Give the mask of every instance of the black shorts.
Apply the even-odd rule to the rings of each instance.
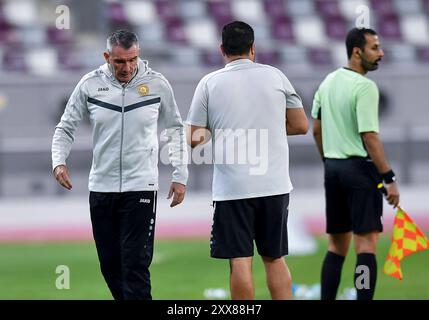
[[[211,253],[211,257],[218,258],[226,258],[249,257],[254,255],[254,239],[259,254],[266,257],[277,258],[284,256],[288,254],[287,224],[289,200],[289,194],[284,194],[275,196],[223,201],[216,201],[213,219],[212,234],[210,243]]]
[[[357,157],[348,159],[326,159],[325,164],[325,186],[326,208],[326,232],[330,234],[341,233],[353,231],[354,234],[359,234],[383,230],[382,219],[382,208],[383,204],[382,195],[377,186],[381,179],[375,166],[371,160],[364,158]]]

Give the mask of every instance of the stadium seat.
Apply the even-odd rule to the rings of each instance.
[[[289,16],[293,17],[310,16],[314,16],[315,14],[314,2],[311,0],[288,0],[286,3],[286,12]]]
[[[56,45],[71,44],[73,41],[73,37],[72,32],[71,30],[63,29],[58,29],[54,26],[53,26],[46,28],[46,38],[49,43]]]
[[[393,14],[394,15],[388,15],[380,17],[379,16],[377,27],[377,31],[380,35],[383,38],[387,40],[393,40],[400,41],[401,39],[401,30],[398,18],[397,16]]]
[[[425,46],[427,47],[418,47],[417,50],[417,57],[419,62],[425,63],[429,63],[429,46]]]
[[[325,30],[327,36],[332,39],[343,40],[344,40],[347,34],[347,24],[345,20],[342,16],[329,16],[331,17],[326,17],[324,18]]]
[[[344,1],[342,0],[338,2],[338,3],[340,11],[345,18],[350,21],[354,21],[358,17],[358,13],[356,11],[359,7],[360,6],[365,6],[369,8],[369,4],[368,0],[352,0]]]
[[[388,62],[406,64],[413,63],[416,59],[416,52],[415,47],[406,43],[394,43],[384,46],[385,56],[386,57],[388,57]]]
[[[264,8],[266,13],[271,19],[275,19],[284,17],[286,15],[284,2],[281,0],[264,0]]]
[[[176,1],[161,0],[157,0],[154,2],[156,9],[156,10],[160,19],[164,20],[168,20],[173,19],[178,16],[176,5]]]
[[[9,0],[3,2],[3,10],[5,17],[9,23],[15,26],[20,27],[31,27],[38,24],[38,14],[37,5],[36,1],[30,0],[23,0],[17,1]]]
[[[184,30],[186,37],[191,45],[197,48],[213,48],[217,46],[219,42],[216,27],[214,23],[209,19],[204,19],[194,19],[189,21],[185,23]]]
[[[201,64],[201,56],[200,51],[192,47],[188,46],[183,46],[179,45],[181,46],[176,46],[172,47],[170,54],[170,59],[171,63],[181,67],[185,66],[189,67],[193,67],[197,66]]]
[[[26,72],[27,70],[27,65],[23,48],[19,47],[10,47],[3,53],[2,62],[2,66],[4,70],[9,71],[13,71]]]
[[[275,39],[286,41],[294,41],[295,39],[293,29],[293,25],[291,19],[285,16],[281,17],[278,17],[272,22],[271,29],[272,34]]]
[[[15,33],[12,27],[6,25],[2,25],[1,27],[0,25],[0,44],[5,43],[14,43],[16,38]]]
[[[371,8],[376,12],[379,17],[382,16],[389,16],[395,14],[395,8],[392,0],[371,0]]]
[[[156,9],[153,3],[149,1],[137,1],[125,1],[123,5],[123,9],[127,22],[135,26],[152,23],[157,19]]]
[[[268,47],[272,48],[275,47],[276,43],[271,34],[271,27],[269,23],[267,22],[259,22],[252,25],[252,26],[254,30],[255,38],[256,43],[259,48],[264,47]]]
[[[201,19],[207,17],[207,7],[204,1],[196,0],[189,0],[187,1],[179,1],[177,5],[177,7],[178,15],[184,19]]]
[[[106,12],[107,12],[107,19],[114,25],[120,25],[124,24],[127,20],[126,16],[125,15],[122,3],[118,3],[117,2],[108,4]]]
[[[263,49],[259,49],[256,55],[256,62],[264,64],[275,65],[277,65],[279,62],[279,53],[273,50]]]
[[[222,56],[219,50],[205,50],[201,51],[201,58],[204,65],[210,67],[219,67],[223,65],[224,61]]]
[[[417,45],[422,45],[429,44],[429,25],[428,20],[426,15],[422,14],[411,14],[402,17],[401,22],[401,29],[403,34],[404,40],[410,43]]]
[[[331,65],[333,61],[332,60],[331,53],[329,49],[325,48],[308,48],[307,54],[309,62],[314,65],[318,66],[327,65]]]
[[[421,13],[423,8],[421,0],[395,0],[394,3],[395,11],[400,15],[412,14],[416,14]]]
[[[338,67],[342,67],[347,65],[347,54],[346,47],[344,41],[332,41],[334,42],[330,42],[329,48],[331,52],[332,62],[334,66]]]
[[[138,34],[143,47],[147,46],[160,45],[164,44],[164,24],[160,21],[155,21],[155,22],[147,24],[142,25],[136,28],[136,31]]]
[[[307,65],[306,50],[304,47],[297,45],[288,45],[290,44],[283,46],[280,50],[279,54],[280,56],[281,62],[287,65],[298,65],[302,66]]]
[[[428,13],[429,15],[429,0],[421,0],[424,1],[424,6],[427,14]]]
[[[321,15],[327,18],[330,17],[337,17],[341,16],[341,13],[338,4],[337,0],[316,0],[315,2],[316,8],[318,13],[321,13]]]
[[[58,64],[59,69],[64,70],[73,71],[81,69],[83,66],[79,52],[75,51],[72,47],[68,46],[64,46],[59,49],[58,50],[57,54]]]
[[[322,20],[316,16],[317,17],[302,17],[294,20],[293,28],[296,39],[298,43],[308,46],[312,46],[316,47],[321,46],[325,46],[327,43]]]
[[[57,51],[53,48],[49,47],[39,48],[30,50],[25,53],[25,57],[26,63],[30,72],[35,74],[46,75],[53,75],[57,71],[58,63]]]
[[[265,13],[264,9],[260,1],[256,0],[236,0],[231,2],[231,7],[233,16],[238,20],[245,21],[251,24],[257,22],[266,21]]]
[[[184,29],[183,21],[179,18],[170,18],[170,20],[166,22],[166,36],[168,41],[171,41],[175,43],[183,43],[183,44],[187,42],[186,35]]]
[[[230,22],[234,20],[231,10],[231,7],[230,2],[226,1],[210,0],[207,3],[207,7],[208,11],[212,16],[218,24],[218,28],[222,27],[225,24]]]

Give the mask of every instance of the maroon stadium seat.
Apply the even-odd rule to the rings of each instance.
[[[207,4],[207,9],[216,22],[217,24],[220,28],[224,25],[234,20],[234,18],[232,14],[230,3],[227,1],[208,1]]]
[[[321,14],[322,16],[327,17],[336,17],[341,16],[341,13],[339,9],[338,2],[335,0],[316,0],[315,4],[317,12]]]
[[[49,43],[57,45],[58,44],[69,44],[73,42],[73,37],[71,31],[72,30],[62,29],[58,29],[54,26],[50,27],[49,26],[46,30],[47,39]]]
[[[220,67],[224,65],[224,61],[222,56],[221,56],[220,52],[215,50],[216,51],[202,51],[202,61],[204,64],[205,65],[211,67]]]
[[[421,47],[417,49],[417,56],[420,62],[427,63],[429,63],[429,47]]]
[[[183,44],[187,42],[187,41],[184,29],[183,21],[179,18],[169,18],[171,19],[166,22],[166,36],[168,41],[171,41],[177,43],[181,43]]]
[[[381,16],[392,15],[395,13],[395,8],[392,0],[371,0],[371,5],[372,9],[376,12],[379,17]]]
[[[331,65],[332,63],[332,59],[330,50],[325,48],[309,48],[307,52],[307,56],[309,61],[314,65],[318,66],[323,65]]]
[[[259,49],[256,55],[256,62],[264,64],[275,65],[279,63],[279,53],[271,50],[262,49],[264,50]]]
[[[399,20],[397,16],[393,14],[391,15],[387,15],[379,17],[377,26],[377,30],[382,38],[390,40],[401,40],[401,30]]]
[[[81,69],[83,66],[80,55],[78,52],[74,51],[72,47],[66,45],[58,49],[58,53],[57,55],[59,68],[63,70],[71,70],[69,71],[77,70]]]
[[[178,16],[177,8],[176,7],[176,3],[173,1],[159,0],[154,2],[157,12],[160,18],[169,20],[174,18]]]
[[[281,0],[265,0],[264,3],[264,7],[266,12],[269,17],[273,18],[277,18],[285,16],[285,9],[284,2]]]
[[[123,7],[121,3],[112,3],[108,5],[107,10],[107,17],[110,22],[110,23],[119,25],[122,24],[126,23],[126,18],[124,12]]]
[[[272,22],[272,34],[275,39],[287,41],[294,41],[295,39],[293,29],[292,22],[288,17],[284,16],[283,17],[279,17]]]
[[[18,71],[23,72],[27,71],[27,65],[25,60],[24,51],[22,48],[10,48],[9,50],[4,53],[3,57],[2,66],[4,70],[11,71]]]
[[[347,23],[343,17],[341,16],[329,16],[331,17],[326,17],[324,18],[325,30],[326,33],[329,38],[334,39],[341,41],[342,41],[346,38],[347,32]]]
[[[424,6],[426,10],[426,11],[429,15],[429,0],[421,0],[424,1]]]

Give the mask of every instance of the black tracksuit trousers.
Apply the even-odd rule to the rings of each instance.
[[[148,300],[152,299],[149,267],[152,260],[153,252],[157,195],[155,191],[133,191],[131,192],[115,193],[91,192],[89,197],[92,227],[102,274],[115,300],[141,299]]]

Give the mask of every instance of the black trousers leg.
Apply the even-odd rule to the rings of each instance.
[[[127,192],[122,194],[121,204],[119,211],[121,218],[121,232],[122,274],[124,299],[143,300],[148,300],[152,299],[149,267],[152,261],[153,252],[156,204],[156,192],[152,191],[143,191],[139,192]]]
[[[99,259],[101,271],[114,299],[121,300],[125,297],[123,295],[121,261],[120,236],[120,217],[117,212],[119,194],[113,193],[108,193],[90,192],[90,196],[89,201],[93,234]]]

